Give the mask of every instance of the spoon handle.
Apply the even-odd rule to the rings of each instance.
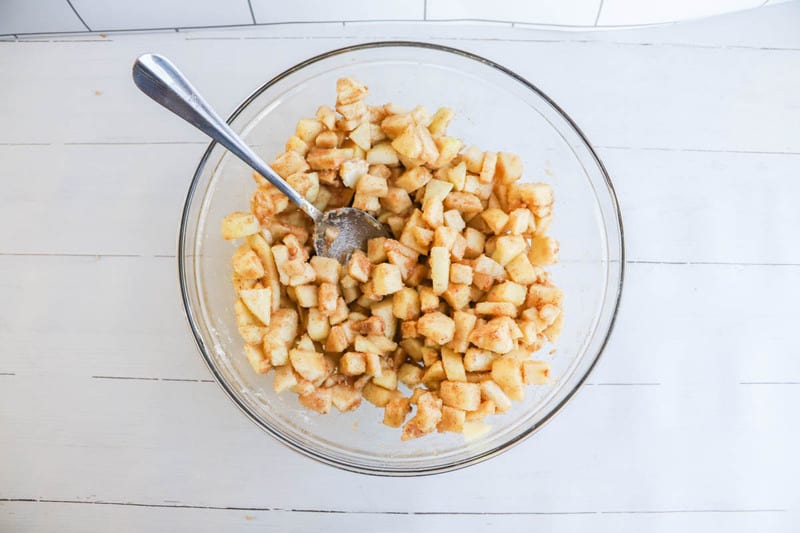
[[[158,103],[205,133],[267,179],[317,223],[322,217],[322,213],[295,190],[254,152],[211,107],[186,78],[167,58],[156,54],[146,54],[139,57],[133,65],[133,81],[139,89]]]

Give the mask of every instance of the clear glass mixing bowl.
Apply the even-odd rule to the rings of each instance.
[[[232,245],[220,238],[220,220],[234,210],[247,210],[254,185],[250,170],[215,143],[211,143],[196,171],[185,202],[180,231],[178,260],[182,295],[191,329],[203,356],[219,384],[240,409],[267,432],[294,449],[326,463],[357,472],[386,475],[422,475],[455,469],[490,458],[531,435],[567,403],[593,369],[611,331],[621,292],[624,263],[622,224],[613,188],[604,167],[577,125],[548,97],[522,77],[490,61],[462,51],[431,44],[400,42],[385,42],[353,46],[326,53],[299,64],[263,85],[235,111],[228,121],[267,162],[282,151],[299,118],[313,115],[318,105],[334,102],[336,79],[351,75],[370,87],[369,103],[393,102],[409,108],[422,103],[431,111],[446,105],[457,112],[449,133],[486,150],[517,152],[525,163],[525,181],[546,181],[552,185],[556,194],[555,220],[550,231],[561,243],[560,263],[552,268],[553,278],[564,291],[565,329],[551,357],[552,385],[528,388],[526,399],[505,413],[487,418],[493,429],[486,435],[469,443],[459,434],[433,434],[414,441],[400,442],[400,431],[381,425],[382,411],[365,402],[356,412],[321,415],[303,409],[292,392],[277,396],[272,389],[272,375],[255,375],[246,361],[234,317],[234,295],[230,282]]]

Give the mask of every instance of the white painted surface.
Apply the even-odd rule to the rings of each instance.
[[[0,43],[0,121],[5,124],[0,137],[0,405],[0,531],[308,531],[312,530],[475,531],[488,527],[512,531],[796,531],[800,518],[797,406],[800,402],[800,361],[795,331],[800,320],[800,218],[796,205],[800,192],[800,90],[800,5],[794,3],[685,25],[598,34],[564,34],[498,26],[335,24],[133,35]],[[188,334],[178,299],[174,259],[177,222],[184,192],[206,141],[138,94],[128,78],[136,54],[155,49],[173,57],[224,113],[264,80],[308,56],[351,43],[390,38],[432,40],[483,54],[514,69],[542,87],[573,116],[597,147],[615,182],[623,212],[630,261],[617,329],[590,383],[554,421],[528,441],[489,462],[454,473],[419,479],[380,479],[341,472],[288,451],[245,419],[211,380]]]
[[[75,32],[87,30],[65,0],[39,0],[35,2],[28,0],[3,0],[0,4],[0,34],[60,32]]]
[[[671,22],[758,7],[764,4],[764,0],[608,0],[603,0],[603,7],[597,22],[598,26],[626,26],[640,24],[655,24]]]
[[[81,506],[80,522],[75,521],[75,506],[67,503],[46,504],[47,513],[42,512],[42,504],[30,505],[22,503],[13,505],[19,526],[34,531],[56,530],[63,533],[82,533],[86,531],[103,531],[110,524],[115,524],[114,530],[123,532],[158,531],[191,531],[197,533],[218,533],[222,531],[305,533],[312,531],[379,531],[387,533],[407,533],[411,531],[455,531],[459,533],[498,531],[513,533],[535,531],[575,532],[580,531],[645,531],[649,533],[671,533],[678,531],[780,531],[783,523],[774,513],[713,513],[625,514],[610,512],[590,512],[578,514],[492,514],[476,516],[443,513],[429,514],[348,514],[282,510],[168,509],[110,505]]]
[[[427,0],[427,14],[429,20],[446,19],[468,19],[485,20],[565,26],[593,26],[595,22],[601,6],[601,0],[549,0],[533,2],[522,2],[511,0],[501,0],[490,2],[482,0]]]
[[[39,0],[35,1],[5,0],[0,4],[0,36],[119,30],[137,31],[308,22],[382,22],[395,20],[418,21],[429,20],[511,22],[521,25],[532,25],[538,28],[582,29],[637,26],[667,23],[716,15],[781,3],[788,0],[539,0],[532,2],[517,0],[497,0],[490,2],[478,0],[340,0],[333,2],[322,0],[296,0],[289,2],[265,0],[142,0],[135,2],[124,0]]]
[[[420,20],[424,19],[425,0],[383,0],[379,2],[364,0],[342,0],[327,2],[320,2],[316,0],[296,0],[289,2],[276,2],[272,0],[250,0],[257,23],[333,21],[408,20]]]
[[[92,30],[99,31],[137,29],[149,29],[222,25],[239,25],[253,23],[247,0],[137,0],[133,2],[125,0],[71,0],[73,6]]]

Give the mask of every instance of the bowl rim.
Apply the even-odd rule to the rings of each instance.
[[[188,325],[205,363],[217,383],[223,390],[228,398],[254,423],[277,440],[295,451],[322,463],[348,471],[367,475],[391,477],[406,477],[430,475],[454,471],[483,462],[510,449],[528,438],[544,426],[569,403],[591,374],[604,352],[614,328],[619,310],[625,274],[625,247],[623,222],[615,189],[606,168],[586,136],[573,119],[550,97],[530,81],[511,70],[493,61],[476,54],[452,47],[426,42],[399,40],[360,43],[328,51],[305,60],[285,70],[260,86],[244,100],[226,120],[229,125],[258,97],[276,83],[314,63],[351,52],[377,48],[421,48],[458,55],[496,69],[517,81],[543,99],[568,122],[585,145],[600,170],[611,199],[611,206],[619,228],[620,266],[617,289],[614,295],[613,309],[608,328],[596,354],[584,373],[570,391],[538,422],[532,425],[515,437],[479,454],[447,464],[411,470],[386,470],[338,460],[303,446],[269,425],[256,416],[238,399],[210,359],[206,345],[196,325],[195,315],[191,307],[186,280],[186,263],[182,252],[185,248],[189,214],[200,177],[217,142],[212,140],[203,154],[193,176],[184,202],[179,229],[177,257],[178,275],[182,300]]]

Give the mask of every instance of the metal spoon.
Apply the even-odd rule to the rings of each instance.
[[[154,54],[145,54],[138,58],[133,66],[133,80],[139,89],[158,103],[201,130],[267,179],[310,217],[315,222],[314,243],[316,253],[323,256],[332,257],[343,263],[354,249],[365,249],[369,239],[389,236],[386,228],[376,219],[364,211],[353,208],[343,208],[322,212],[296,191],[254,152],[211,107],[194,88],[180,71],[165,57]],[[330,227],[336,229],[329,232]]]

